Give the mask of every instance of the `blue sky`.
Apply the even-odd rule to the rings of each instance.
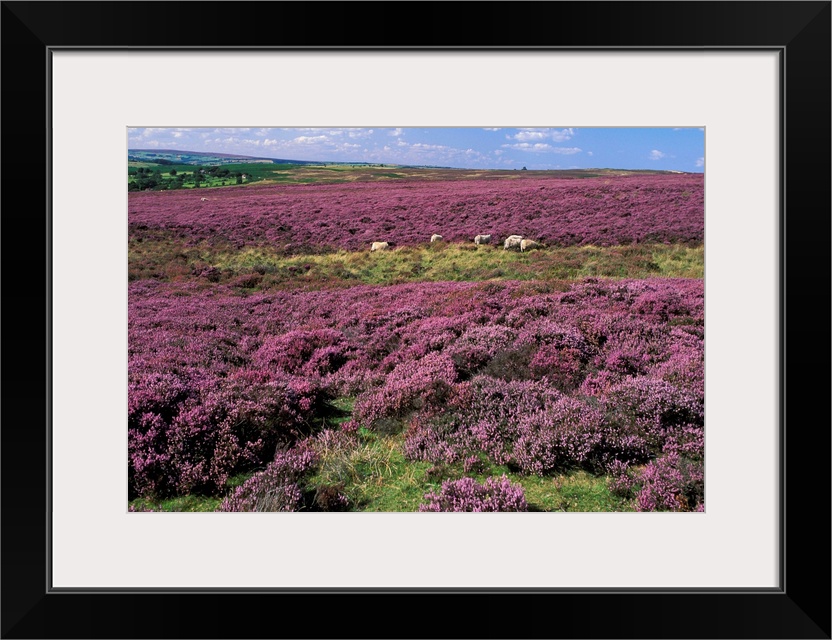
[[[370,162],[390,164],[428,165],[476,169],[560,169],[583,168],[653,169],[704,173],[704,127],[659,128],[595,128],[573,127],[529,128],[454,128],[448,127],[358,128],[331,127],[327,128],[132,128],[128,130],[129,149],[171,149],[247,155],[260,157],[329,162]]]

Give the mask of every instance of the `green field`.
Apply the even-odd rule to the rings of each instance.
[[[301,163],[235,162],[230,164],[196,165],[192,163],[155,163],[149,160],[132,160],[128,162],[128,190],[161,190],[179,188],[194,188],[193,176],[200,168],[206,171],[225,170],[231,176],[244,173],[247,177],[239,182],[233,177],[216,177],[208,174],[203,177],[200,187],[217,187],[256,184],[296,184],[365,182],[404,179],[426,181],[437,180],[504,179],[517,179],[529,173],[515,170],[475,170],[428,167],[406,167],[395,165],[353,163],[349,164],[327,163]],[[558,170],[533,172],[536,177],[583,178],[659,173],[647,171],[597,170]],[[153,171],[157,185],[136,187],[137,172],[140,169]],[[179,185],[170,174],[171,170],[187,178]]]
[[[663,277],[701,278],[704,274],[704,248],[675,245],[634,245],[614,247],[580,246],[547,248],[529,253],[510,252],[488,245],[440,243],[419,247],[402,247],[384,252],[338,250],[313,254],[287,255],[272,247],[247,247],[239,250],[224,243],[194,245],[159,233],[156,237],[131,237],[128,248],[129,280],[150,279],[172,282],[179,281],[207,282],[203,274],[210,270],[211,282],[239,285],[246,289],[307,289],[352,286],[358,284],[394,284],[425,281],[481,281],[498,279],[549,282],[587,277],[626,278]]]

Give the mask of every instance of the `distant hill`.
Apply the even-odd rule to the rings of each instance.
[[[128,161],[163,164],[192,165],[215,165],[260,163],[267,164],[294,164],[299,165],[320,164],[316,162],[258,157],[212,152],[202,152],[166,149],[128,149]]]

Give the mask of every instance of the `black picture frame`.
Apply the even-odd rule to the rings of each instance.
[[[2,431],[0,435],[2,509],[1,614],[3,638],[505,637],[556,638],[830,638],[830,216],[830,2],[403,2],[399,3],[235,2],[230,19],[218,19],[213,11],[197,11],[195,2],[2,2],[2,254]],[[49,587],[49,458],[50,214],[49,109],[50,51],[68,47],[92,50],[147,48],[410,48],[493,49],[561,48],[734,50],[765,49],[779,51],[783,84],[781,107],[780,328],[781,532],[781,587],[770,590],[611,590],[466,592],[449,590],[262,592],[232,590],[57,593]],[[381,14],[395,20],[395,31],[379,28],[369,17]],[[385,627],[388,611],[399,623]],[[153,12],[164,7],[163,21]]]

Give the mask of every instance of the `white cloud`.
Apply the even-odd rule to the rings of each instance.
[[[328,142],[328,137],[324,135],[320,135],[318,136],[300,136],[293,139],[292,142],[302,144],[318,144]]]
[[[574,131],[572,127],[558,131],[551,131],[551,137],[555,142],[560,142],[571,139],[574,135]]]
[[[520,151],[524,151],[536,153],[551,153],[569,155],[579,153],[583,150],[576,147],[554,147],[546,143],[536,143],[532,144],[525,142],[521,143],[513,144],[505,144],[501,146],[504,148],[508,148]]]
[[[347,129],[347,133],[350,138],[361,138],[369,136],[374,133],[374,129]]]
[[[593,156],[593,152],[592,151],[588,151],[587,154],[589,156]]]
[[[506,139],[513,139],[521,142],[525,142],[539,140],[552,140],[556,142],[560,142],[568,140],[574,135],[574,130],[570,128],[558,130],[545,128],[520,128],[517,133],[512,136],[507,135]]]
[[[403,133],[403,129],[401,128],[397,128],[387,133],[389,134],[388,135],[397,137],[402,135]]]
[[[488,131],[498,131],[502,129],[500,128],[483,128],[483,130]]]
[[[649,157],[652,160],[658,160],[666,157],[666,154],[658,150],[654,149],[655,150],[651,150]]]
[[[147,138],[157,133],[165,132],[167,130],[164,128],[145,128],[142,132],[142,137]]]
[[[544,152],[548,152],[552,149],[551,145],[544,143],[538,143],[532,144],[525,142],[512,144],[503,144],[502,147],[521,151]]]
[[[701,157],[696,160],[695,165],[697,167],[704,167],[704,157]]]
[[[183,132],[175,131],[170,134],[175,138],[181,138],[183,134],[181,133]]]
[[[548,137],[546,133],[539,131],[521,131],[510,138],[510,139],[515,139],[521,141],[542,140]]]

